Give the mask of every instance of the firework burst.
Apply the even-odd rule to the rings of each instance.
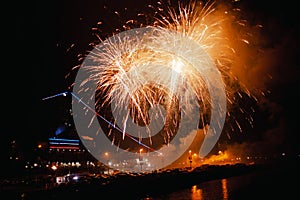
[[[194,118],[200,119],[193,129],[202,128],[209,124],[213,127],[212,133],[221,132],[225,117],[223,113],[227,112],[226,104],[232,104],[236,90],[252,95],[248,89],[239,78],[236,68],[238,62],[234,42],[250,43],[240,35],[240,30],[227,28],[232,27],[235,19],[228,7],[219,5],[214,2],[205,3],[198,1],[192,1],[186,5],[180,4],[175,8],[170,5],[165,6],[159,2],[153,22],[139,29],[129,29],[125,32],[100,41],[102,45],[95,45],[93,51],[89,52],[82,68],[87,74],[79,83],[79,92],[93,91],[86,100],[94,102],[95,110],[111,122],[107,125],[101,125],[106,135],[115,146],[130,152],[136,152],[143,147],[147,147],[146,152],[152,152],[168,145],[176,135],[183,116],[187,116],[190,120]],[[127,131],[130,122],[146,128],[141,131],[137,131],[137,135],[128,137]],[[163,121],[163,125],[154,129],[149,125],[152,120]],[[112,130],[116,127],[120,127],[122,134],[117,134]],[[223,93],[226,97],[225,105],[221,100]],[[195,101],[199,111],[195,116]],[[90,88],[90,82],[95,84],[96,88]],[[155,110],[154,115],[149,114],[151,110]],[[171,158],[176,159],[181,152]],[[95,120],[97,116],[92,116],[91,121]],[[215,122],[211,121],[216,116]],[[134,145],[137,141],[138,145]]]
[[[165,4],[158,2],[158,6],[154,7],[156,14],[154,26],[162,27],[174,31],[190,38],[197,43],[209,54],[222,76],[226,91],[228,107],[227,106],[228,116],[232,118],[238,129],[242,132],[242,127],[230,112],[235,108],[239,99],[248,98],[257,101],[265,95],[265,87],[256,82],[256,77],[250,77],[247,73],[254,68],[258,52],[262,51],[259,44],[259,37],[257,32],[262,28],[262,25],[249,25],[246,19],[242,17],[241,9],[234,5],[239,1],[228,2],[206,1],[189,1],[189,3],[179,3],[175,5]],[[241,107],[236,111],[241,113],[252,126],[253,122],[252,113],[256,109],[252,108],[248,109]]]

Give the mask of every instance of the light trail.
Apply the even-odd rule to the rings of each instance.
[[[123,134],[123,130],[122,130],[114,124],[113,123],[109,121],[93,109],[87,104],[84,102],[77,96],[72,92],[63,92],[54,95],[43,98],[42,100],[46,100],[61,96],[67,96],[67,94],[70,94],[82,104],[85,106],[96,115],[102,119],[104,121],[115,129],[119,131],[119,132]],[[131,134],[125,133],[125,137],[126,136],[140,145],[144,147],[153,152],[155,152],[159,154],[160,155],[162,155],[162,153],[144,144],[130,135]]]
[[[68,92],[64,92],[60,93],[50,96],[44,98],[41,100],[48,100],[56,97],[63,96],[67,96]]]

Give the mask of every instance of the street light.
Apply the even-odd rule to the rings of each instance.
[[[57,169],[58,169],[56,165],[52,165],[51,168],[54,172],[54,179],[52,176],[53,184],[55,187],[57,175]]]
[[[190,165],[190,170],[192,167],[192,157],[191,150],[189,150],[189,156],[188,157]]]
[[[57,166],[54,165],[50,168],[54,171],[56,171],[57,170]]]
[[[104,154],[106,158],[107,162],[107,166],[108,168],[107,173],[109,174],[110,163],[109,160],[109,154],[110,153],[106,152]]]

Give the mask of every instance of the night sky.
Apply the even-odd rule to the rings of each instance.
[[[96,22],[103,22],[101,30],[102,37],[111,34],[112,30],[121,26],[126,20],[134,18],[138,13],[149,11],[148,4],[154,4],[154,1],[135,1],[131,0],[121,1],[112,0],[108,1],[101,0],[81,1],[31,1],[13,2],[8,13],[3,20],[8,24],[7,28],[2,30],[8,35],[4,39],[8,46],[4,51],[8,54],[3,60],[2,87],[2,118],[3,122],[1,128],[1,147],[5,153],[9,141],[14,140],[20,141],[23,147],[29,149],[38,141],[44,140],[53,135],[56,129],[68,119],[68,114],[71,104],[68,98],[60,97],[42,102],[42,98],[66,91],[74,79],[74,73],[66,77],[73,67],[81,63],[77,55],[86,53],[90,48],[89,43],[97,40],[92,29],[98,26]],[[299,89],[299,42],[299,23],[297,19],[297,7],[294,2],[274,1],[270,3],[266,1],[241,0],[239,3],[250,23],[264,25],[262,33],[266,44],[264,48],[268,50],[265,56],[270,56],[270,60],[274,59],[274,63],[268,62],[272,79],[266,84],[269,92],[263,102],[259,102],[258,110],[254,115],[254,130],[246,126],[245,133],[233,134],[230,140],[234,140],[240,143],[251,142],[252,148],[265,147],[255,151],[267,150],[274,151],[300,154],[300,147],[298,137],[299,102],[297,97]],[[121,13],[119,18],[114,11]]]

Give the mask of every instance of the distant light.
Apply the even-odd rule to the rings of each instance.
[[[74,180],[78,180],[80,178],[78,176],[74,176],[73,179]]]

